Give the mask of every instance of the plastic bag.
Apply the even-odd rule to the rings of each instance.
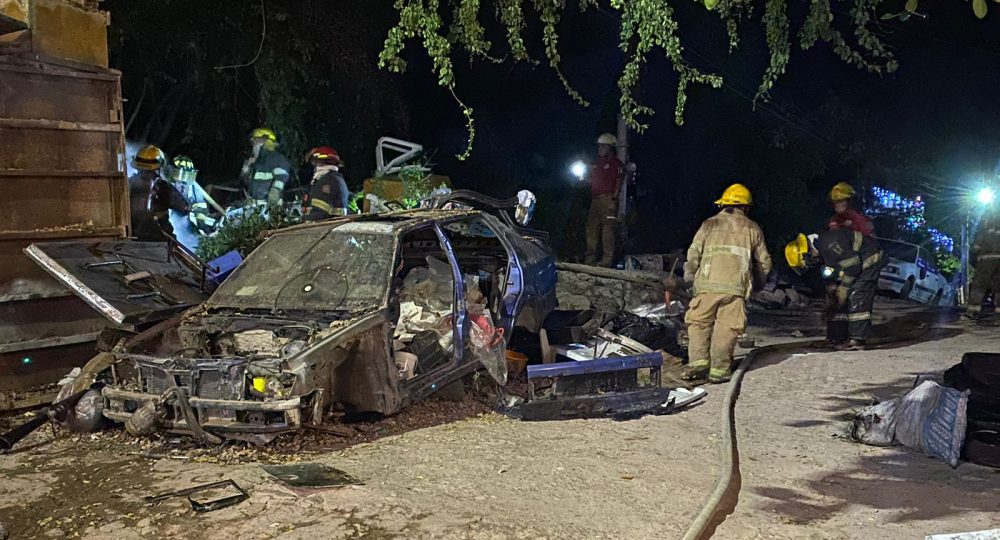
[[[492,318],[488,309],[477,310],[478,314],[470,310],[469,317],[469,336],[474,355],[484,366],[493,379],[500,385],[505,385],[507,380],[507,366],[505,354],[506,349],[503,339],[503,328],[497,328],[493,325]]]
[[[932,381],[925,381],[902,397],[867,408],[856,415],[852,427],[851,436],[856,441],[879,446],[899,444],[945,461],[953,467],[957,466],[966,431],[966,408],[969,393],[942,386]]]

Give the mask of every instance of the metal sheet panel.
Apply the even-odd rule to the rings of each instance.
[[[115,72],[103,73],[76,72],[63,67],[47,67],[43,70],[36,64],[27,63],[20,64],[0,62],[0,112],[0,118],[42,120],[99,124],[115,123],[120,115],[121,106],[118,96]]]
[[[24,252],[49,273],[95,309],[117,324],[135,324],[163,319],[204,301],[208,296],[201,292],[198,277],[176,257],[172,255],[166,243],[122,241],[118,242],[95,242],[78,241],[32,244]],[[147,279],[128,280],[126,276],[133,276],[145,271],[152,275]]]

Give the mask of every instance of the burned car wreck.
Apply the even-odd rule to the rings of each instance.
[[[29,247],[29,256],[121,326],[152,319],[154,311],[180,313],[126,339],[84,368],[101,393],[94,406],[104,418],[125,423],[129,432],[142,433],[157,429],[193,435],[209,443],[231,438],[265,443],[276,435],[323,422],[328,412],[393,414],[482,366],[500,385],[506,382],[505,344],[515,326],[537,331],[546,315],[556,306],[554,260],[542,234],[521,227],[501,210],[423,209],[376,215],[353,216],[276,230],[204,302],[196,302],[197,276],[186,275],[178,263],[164,271],[170,258],[169,249],[141,242],[65,243],[39,244]]]

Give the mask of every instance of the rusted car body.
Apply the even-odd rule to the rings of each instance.
[[[482,366],[501,384],[506,383],[505,342],[516,325],[535,331],[555,305],[555,260],[542,237],[484,210],[425,210],[346,218],[284,229],[264,241],[205,302],[198,304],[197,280],[163,249],[149,243],[57,244],[31,246],[28,255],[119,324],[149,319],[155,312],[188,310],[126,340],[99,361],[109,366],[101,371],[104,417],[125,422],[149,401],[162,402],[158,428],[183,433],[209,432],[220,437],[261,441],[310,423],[323,423],[327,412],[393,414]]]

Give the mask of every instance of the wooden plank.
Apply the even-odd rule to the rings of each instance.
[[[107,123],[109,124],[97,123],[71,122],[67,121],[42,119],[30,119],[0,118],[0,127],[8,128],[39,129],[66,131],[74,131],[97,132],[120,133],[121,129],[121,124],[115,123]]]
[[[42,231],[0,231],[0,240],[9,240],[32,239],[42,240],[51,239],[86,238],[95,237],[118,236],[124,236],[126,231],[124,227],[119,226],[111,228],[82,229],[66,229]]]
[[[83,79],[105,81],[118,81],[122,73],[118,70],[70,61],[33,53],[23,53],[13,57],[0,58],[0,70],[6,71],[64,77],[78,79]]]
[[[81,334],[62,336],[58,336],[42,339],[5,343],[0,343],[0,354],[30,350],[33,350],[77,344],[96,341],[100,332],[94,332]]]
[[[36,390],[36,391],[25,393],[0,393],[0,412],[4,412],[23,409],[31,409],[51,404],[56,399],[58,392],[54,390]]]
[[[78,171],[53,170],[35,170],[13,169],[0,169],[0,177],[52,177],[71,178],[75,177],[84,178],[111,178],[120,177],[124,178],[125,173],[122,171]]]

